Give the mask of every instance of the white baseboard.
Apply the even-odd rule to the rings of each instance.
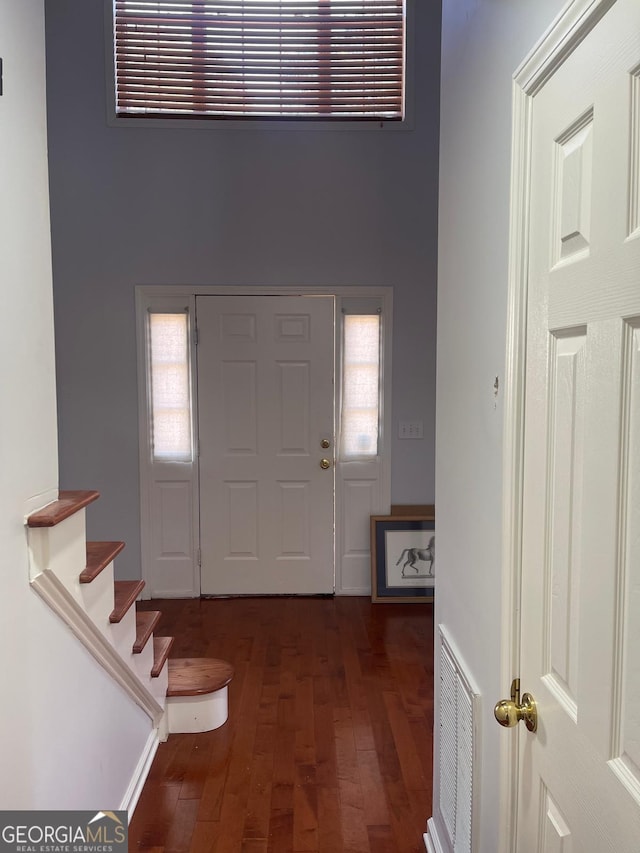
[[[128,812],[130,821],[134,812],[159,744],[159,733],[157,728],[151,731],[149,736],[119,808]]]
[[[424,836],[425,847],[428,853],[446,853],[447,847],[443,846],[438,835],[435,823],[432,818],[429,818],[427,822],[427,832]]]

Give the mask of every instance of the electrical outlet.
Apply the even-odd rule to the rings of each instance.
[[[423,421],[399,421],[398,439],[423,439]]]

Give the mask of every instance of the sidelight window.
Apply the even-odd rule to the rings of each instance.
[[[151,439],[153,461],[180,462],[192,462],[192,427],[189,358],[189,314],[184,311],[180,313],[149,313],[148,338],[150,385]]]
[[[342,394],[340,424],[340,457],[342,461],[369,459],[378,455],[380,410],[380,313],[370,314],[346,313],[343,318]]]

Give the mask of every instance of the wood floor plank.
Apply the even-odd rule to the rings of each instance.
[[[318,784],[328,788],[337,788],[337,771],[333,707],[330,701],[330,678],[318,676],[314,680],[314,736],[316,755],[316,775]]]
[[[198,735],[173,735],[159,747],[130,827],[131,849],[204,853],[425,853],[422,837],[431,809],[433,703],[433,618],[431,605],[372,605],[368,598],[253,598],[138,602],[138,608],[163,611],[158,631],[176,638],[170,657],[215,657],[230,661],[236,673],[229,687],[229,721],[217,731]]]
[[[343,845],[341,849],[346,853],[365,853],[369,850],[368,835],[362,805],[362,793],[358,786],[343,780],[340,784],[340,815]]]
[[[318,853],[335,853],[343,850],[342,819],[338,787],[330,787],[318,786]]]
[[[191,838],[191,844],[190,853],[215,853],[217,841],[221,834],[220,823],[213,821],[205,821],[197,820],[195,824],[193,834]]]
[[[376,750],[358,751],[359,776],[362,788],[364,813],[364,817],[367,827],[383,824],[389,825],[388,805]]]
[[[164,850],[166,841],[174,816],[180,789],[179,785],[158,785],[150,784],[148,779],[142,792],[129,828],[129,850],[157,848]]]
[[[295,784],[293,795],[293,841],[292,850],[296,853],[317,853],[318,847],[318,794],[315,784]]]
[[[191,842],[195,826],[199,804],[198,800],[183,800],[179,799],[173,817],[165,845],[165,853],[188,853],[191,849]]]
[[[274,758],[276,725],[274,720],[258,724],[255,738],[250,770],[250,786],[243,832],[243,840],[266,839],[269,832]]]
[[[196,736],[192,734],[181,734],[174,736],[180,740],[179,748],[176,750],[166,768],[165,775],[168,784],[177,785],[181,786],[189,769],[190,755],[194,747],[196,740]]]
[[[221,805],[220,822],[224,829],[216,848],[216,853],[236,853],[241,848],[245,818],[251,782],[250,769],[257,728],[257,717],[255,711],[258,705],[262,683],[260,668],[248,668],[242,683],[242,692],[238,700],[236,716],[233,724],[235,728],[228,772]]]
[[[171,784],[167,774],[167,769],[173,760],[181,745],[181,740],[179,736],[169,738],[166,742],[159,744],[158,748],[147,779],[147,788],[153,788],[155,786],[161,786]]]
[[[419,756],[420,746],[414,740],[409,721],[403,711],[400,697],[395,693],[385,692],[384,700],[391,729],[393,733],[395,745],[402,771],[402,775],[407,787],[413,790],[424,790],[429,787],[431,781],[426,778]]]
[[[367,827],[369,847],[370,853],[396,853],[395,840],[390,826],[386,825],[371,825]]]
[[[422,766],[422,773],[429,789],[431,788],[433,771],[432,764],[432,754],[431,745],[433,737],[433,722],[425,719],[418,720],[409,719],[409,724],[415,745],[416,743],[416,754]]]
[[[426,820],[415,826],[416,807],[420,803],[422,808],[427,801],[427,797],[417,797],[414,792],[408,790],[402,780],[385,783],[385,789],[390,806],[391,825],[396,843],[396,849],[405,853],[424,853],[424,844],[421,836],[426,830]]]
[[[295,690],[295,765],[315,765],[316,757],[315,731],[314,720],[314,686],[312,676],[306,674],[297,678]]]
[[[268,840],[266,839],[247,839],[243,840],[242,847],[240,853],[267,853],[268,849]]]
[[[292,791],[286,794],[282,789],[287,786],[274,786],[275,800],[272,796],[272,805],[270,827],[267,848],[268,853],[280,853],[293,850],[293,802]],[[283,800],[291,801],[291,806],[281,807],[277,804]]]
[[[212,750],[211,763],[208,769],[207,777],[204,782],[200,799],[198,817],[198,822],[220,822],[222,803],[227,783],[227,778],[229,770],[229,748],[223,746],[222,750],[216,749]]]
[[[214,748],[219,737],[217,731],[203,733],[200,737],[194,738],[193,746],[189,755],[180,790],[179,799],[195,800],[199,803],[202,798],[213,759]]]

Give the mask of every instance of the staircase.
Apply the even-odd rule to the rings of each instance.
[[[124,547],[124,542],[86,542],[85,509],[99,497],[98,491],[60,491],[59,498],[27,517],[31,586],[63,620],[94,657],[148,715],[163,741],[170,733],[210,731],[224,724],[228,715],[228,685],[233,677],[233,666],[223,661],[206,658],[169,659],[174,638],[157,636],[155,632],[161,616],[159,611],[139,611],[135,604],[144,586],[144,581],[115,581],[113,561]]]

